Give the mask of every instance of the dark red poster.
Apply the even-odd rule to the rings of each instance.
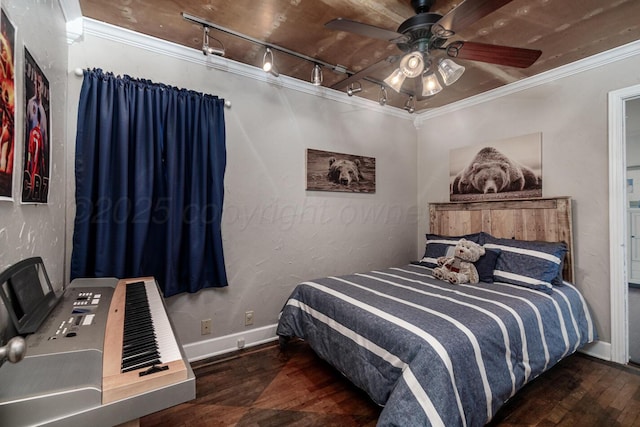
[[[15,85],[14,64],[15,28],[9,20],[3,9],[0,20],[0,119],[1,123],[0,138],[0,200],[13,200],[12,188],[13,166],[14,161],[15,109]]]
[[[47,203],[48,198],[50,171],[50,139],[49,122],[50,100],[49,83],[46,77],[25,46],[25,136],[23,174],[22,203]]]

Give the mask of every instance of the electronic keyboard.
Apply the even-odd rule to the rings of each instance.
[[[0,419],[3,425],[75,425],[111,426],[136,420],[140,417],[195,398],[195,377],[172,327],[164,302],[155,280],[151,277],[132,279],[75,279],[65,291],[58,304],[37,331],[26,338],[26,357],[16,364],[6,363],[0,368]]]

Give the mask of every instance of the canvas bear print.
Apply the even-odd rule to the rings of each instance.
[[[538,197],[542,197],[541,134],[537,133],[502,141],[496,141],[478,146],[467,147],[450,151],[450,201],[456,201],[489,200],[494,199],[514,199]]]
[[[338,153],[312,149],[307,149],[307,190],[334,191],[350,192],[371,193],[375,193],[375,158],[369,157]]]

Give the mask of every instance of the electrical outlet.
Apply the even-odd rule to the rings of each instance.
[[[254,321],[254,311],[246,311],[245,314],[245,326],[253,325]]]
[[[204,335],[211,334],[212,324],[212,319],[203,319],[201,322],[201,335]]]

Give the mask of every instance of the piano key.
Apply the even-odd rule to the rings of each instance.
[[[130,350],[136,347],[142,347],[146,346],[147,348],[151,346],[157,346],[157,339],[153,336],[145,336],[147,337],[142,337],[137,340],[127,342],[126,345],[123,345],[123,350]]]
[[[143,352],[151,350],[157,351],[158,349],[154,342],[145,342],[144,345],[139,346],[125,349],[123,349],[122,356],[122,360],[126,357],[134,356],[137,354],[143,353]]]
[[[135,337],[141,335],[153,335],[153,328],[140,328],[136,329],[132,329],[123,333],[123,335],[125,342],[129,340],[130,338],[128,337]]]
[[[127,334],[124,338],[124,343],[128,343],[135,342],[140,339],[145,339],[147,338],[156,339],[155,335],[153,330],[149,330],[145,331],[144,330],[142,331],[132,332]]]
[[[159,346],[162,363],[180,359],[182,358],[180,351],[172,331],[168,317],[160,294],[157,286],[154,280],[145,281],[145,286],[153,319],[153,323],[156,334],[156,338]]]
[[[151,360],[159,358],[159,353],[155,350],[148,350],[150,351],[145,351],[134,355],[123,358],[123,366],[130,366],[139,362]]]
[[[157,349],[146,349],[129,356],[123,358],[122,361],[123,365],[127,364],[130,365],[135,362],[139,360],[148,360],[154,358],[159,358],[159,354]]]
[[[121,361],[121,368],[123,372],[134,369],[142,364],[159,359],[159,354],[156,348],[156,339],[153,332],[153,327],[151,315],[149,310],[144,283],[141,281],[128,284],[126,288],[125,313],[124,317],[123,338],[123,347]]]
[[[158,358],[154,360],[130,366],[125,369],[122,369],[122,373],[127,372],[147,367],[150,367],[156,365],[161,364],[161,362]]]

